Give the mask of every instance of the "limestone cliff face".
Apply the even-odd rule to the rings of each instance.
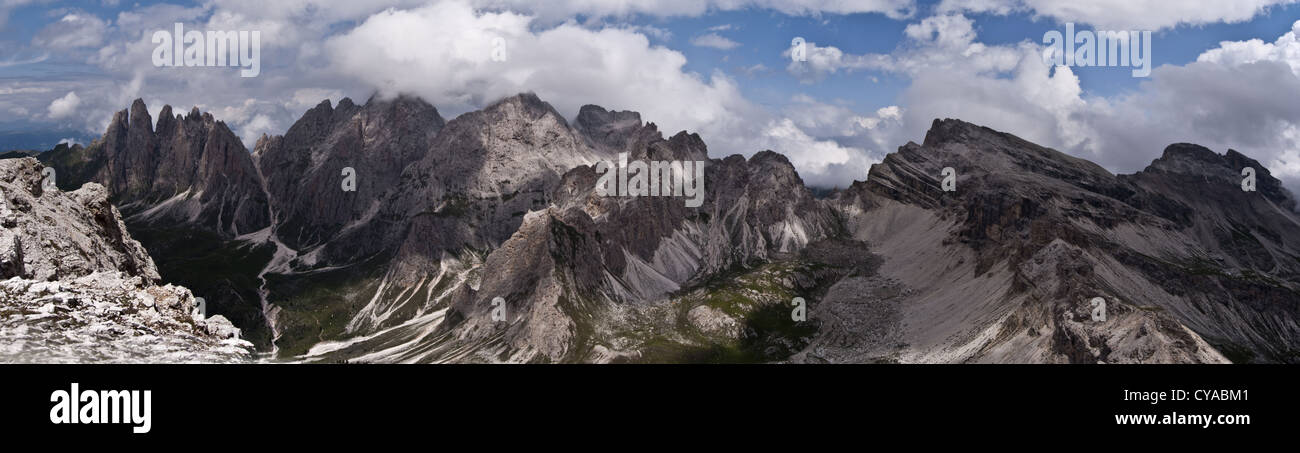
[[[106,188],[110,197],[131,223],[172,227],[180,225],[214,233],[229,238],[257,231],[270,226],[269,205],[252,159],[240,140],[224,123],[194,109],[186,115],[174,115],[170,106],[164,106],[160,112],[156,127],[143,101],[138,98],[128,110],[119,111],[113,117],[104,136],[87,147],[63,147],[41,156],[41,160],[63,172],[58,181],[60,186],[71,191],[85,182],[97,182]]]
[[[254,153],[275,209],[277,238],[294,250],[308,250],[331,242],[321,258],[326,261],[343,262],[380,251],[395,240],[392,236],[399,234],[381,214],[389,199],[396,196],[395,190],[404,168],[427,153],[431,142],[444,125],[444,120],[433,106],[419,99],[404,96],[388,100],[373,98],[360,107],[345,97],[335,108],[328,100],[308,111],[282,136],[264,137],[258,141]],[[344,190],[344,178],[350,178],[348,190]]]
[[[398,263],[405,273],[429,267],[423,264],[443,253],[464,248],[491,249],[498,246],[519,228],[525,213],[547,207],[551,202],[551,192],[567,170],[606,158],[606,154],[592,148],[574,128],[551,106],[529,92],[503,99],[479,111],[466,113],[449,122],[432,142],[429,151],[403,171],[394,197],[385,208],[385,212],[406,217],[408,228],[399,249]]]

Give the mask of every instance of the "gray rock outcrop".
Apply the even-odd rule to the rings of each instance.
[[[92,182],[75,191],[65,192],[44,183],[43,167],[33,158],[0,160],[0,244],[8,244],[0,250],[0,355],[0,362],[227,362],[248,360],[253,346],[239,338],[239,330],[223,317],[204,318],[195,313],[195,299],[188,289],[171,285],[158,286],[159,273],[142,246],[130,237],[116,208],[109,203],[107,189]]]

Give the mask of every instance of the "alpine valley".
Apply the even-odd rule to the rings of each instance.
[[[200,317],[157,335],[189,335],[186,346],[166,350],[178,360],[333,362],[844,362],[1185,363],[1300,362],[1300,219],[1295,198],[1258,162],[1233,150],[1223,155],[1194,144],[1174,144],[1140,173],[1115,175],[1093,163],[987,128],[952,119],[935,120],[922,143],[905,143],[847,189],[813,192],[779,152],[711,158],[703,137],[683,131],[667,137],[637,113],[586,105],[571,122],[533,94],[520,94],[447,121],[428,102],[408,96],[322,103],[309,110],[282,136],[262,136],[250,152],[223,122],[197,110],[179,116],[167,105],[155,121],[141,100],[115,115],[104,135],[87,146],[63,145],[35,156],[5,160],[0,170],[27,178],[4,183],[3,276],[16,288],[0,308],[0,338],[18,329],[53,329],[24,290],[53,281],[92,292],[100,281],[81,281],[99,267],[136,282],[118,297],[165,283],[180,308],[197,295],[260,352],[252,358]],[[598,163],[619,161],[623,153],[630,160],[704,162],[702,204],[691,208],[682,197],[622,197],[597,194]],[[41,167],[56,169],[58,190],[40,191]],[[1245,166],[1257,170],[1257,190],[1240,188]],[[1094,320],[1091,298],[1106,300],[1105,320]],[[4,356],[39,362],[45,355],[6,350]],[[943,191],[944,168],[955,169],[955,191]],[[32,230],[26,224],[79,229],[73,234]],[[83,221],[42,221],[44,211]],[[341,181],[350,173],[356,190],[342,190]],[[125,231],[114,229],[119,210]]]

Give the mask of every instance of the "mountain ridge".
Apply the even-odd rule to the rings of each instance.
[[[238,238],[217,247],[261,264],[256,275],[228,279],[260,281],[253,297],[236,290],[229,299],[251,311],[237,323],[264,323],[281,356],[308,360],[419,361],[648,361],[662,360],[857,361],[1195,362],[1300,360],[1297,289],[1300,278],[1300,226],[1293,196],[1257,162],[1233,150],[1221,155],[1189,144],[1173,144],[1145,170],[1126,175],[992,129],[953,119],[936,119],[921,144],[907,143],[871,167],[867,178],[819,199],[783,154],[769,151],[711,159],[701,136],[683,131],[667,138],[637,113],[585,105],[571,123],[533,93],[523,93],[447,121],[423,100],[407,97],[321,103],[304,114],[284,136],[263,136],[248,156],[267,206],[262,232],[221,215],[198,228]],[[705,161],[705,205],[687,209],[680,199],[603,197],[594,194],[597,161],[614,161],[620,152],[635,160]],[[224,124],[196,111],[183,118],[161,113],[157,132],[143,126],[148,112],[134,103],[114,124],[95,150],[160,149],[186,121],[204,124],[224,138]],[[128,171],[84,171],[67,164],[75,178],[103,178],[124,195],[160,193]],[[195,159],[192,154],[111,155],[98,167],[84,148],[63,147],[49,161],[83,157],[86,168],[117,168],[158,155]],[[809,301],[810,320],[800,323],[780,318],[794,296]],[[1105,296],[1113,321],[1109,326],[1090,322],[1088,300]],[[1260,196],[1240,192],[1240,166],[1255,166]],[[344,167],[355,170],[357,191],[340,189]],[[496,297],[504,299],[509,322],[495,321]],[[943,190],[944,167],[954,169],[955,192]],[[144,204],[170,198],[136,197]]]

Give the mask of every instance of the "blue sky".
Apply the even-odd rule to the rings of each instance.
[[[880,14],[835,15],[822,17],[790,17],[768,11],[734,11],[717,13],[702,17],[671,20],[640,20],[640,24],[659,26],[674,33],[664,44],[680,49],[689,59],[688,69],[702,74],[717,69],[735,72],[740,68],[761,64],[769,68],[783,68],[789,60],[773,50],[789,46],[788,36],[801,36],[810,41],[834,45],[848,53],[889,53],[902,42],[904,28],[910,21],[891,19]],[[1202,52],[1218,46],[1221,41],[1242,41],[1254,38],[1271,40],[1287,32],[1300,17],[1300,4],[1279,5],[1247,22],[1185,25],[1159,31],[1154,37],[1154,65],[1182,65],[1194,61]],[[906,87],[906,79],[879,73],[859,73],[835,75],[816,85],[805,85],[784,71],[773,71],[760,77],[740,79],[747,95],[773,103],[781,103],[797,92],[824,99],[841,98],[872,109],[893,104],[899,92]],[[1036,17],[1027,11],[1005,15],[984,13],[968,15],[976,22],[981,42],[997,45],[1026,41],[1041,42],[1044,33],[1050,30],[1064,30],[1064,22],[1052,17]],[[1136,88],[1143,79],[1108,68],[1082,68],[1076,71],[1085,92],[1099,95],[1112,95]],[[690,46],[690,38],[709,32],[708,27],[731,25],[733,29],[718,33],[742,45],[732,51]],[[937,2],[921,2],[922,12],[935,8]],[[1095,27],[1079,24],[1080,29]],[[873,83],[871,76],[880,80]]]
[[[533,91],[571,117],[583,103],[640,111],[670,134],[682,129],[701,133],[715,156],[771,149],[787,154],[810,184],[833,186],[864,178],[867,167],[908,140],[920,140],[933,117],[955,117],[997,128],[1096,162],[1117,173],[1139,170],[1171,142],[1196,141],[1220,152],[1232,147],[1260,160],[1293,187],[1300,178],[1300,110],[1284,101],[1300,98],[1300,44],[1295,44],[1300,8],[1296,0],[1191,0],[1170,3],[1153,0],[1100,0],[1083,4],[1062,0],[863,0],[854,3],[829,0],[610,0],[606,2],[495,0],[287,1],[213,0],[201,2],[0,0],[0,149],[39,147],[66,137],[83,142],[99,135],[112,114],[140,96],[155,114],[166,103],[181,111],[195,105],[226,121],[250,147],[261,134],[281,134],[304,110],[320,101],[410,93],[426,98],[449,118],[515,92]],[[261,76],[242,79],[235,68],[162,68],[152,65],[147,35],[182,21],[191,30],[257,30],[262,33]],[[1149,77],[1134,78],[1128,68],[1055,68],[1033,61],[1047,31],[1063,31],[1066,21],[1085,29],[1152,30],[1153,71]],[[481,52],[495,38],[504,37],[511,57],[498,63]],[[809,43],[810,61],[795,64],[787,53],[795,36]]]
[[[792,37],[797,36],[813,42],[835,43],[843,50],[854,53],[887,53],[899,45],[906,22],[889,19],[879,14],[860,14],[816,17],[790,17],[767,11],[720,12],[706,17],[669,21],[665,28],[673,32],[673,36],[666,44],[682,50],[689,60],[688,70],[706,74],[716,69],[736,73],[745,93],[763,104],[782,104],[795,94],[802,93],[814,97],[850,101],[865,107],[875,105],[881,107],[890,105],[904,84],[897,78],[876,74],[877,80],[873,82],[868,75],[858,74],[834,76],[816,84],[804,84],[781,69],[790,61],[780,52],[790,46]],[[731,51],[691,45],[692,38],[714,33],[742,44]],[[744,75],[743,70],[760,64],[770,70],[752,76]],[[711,31],[709,27],[730,26],[729,30]]]

